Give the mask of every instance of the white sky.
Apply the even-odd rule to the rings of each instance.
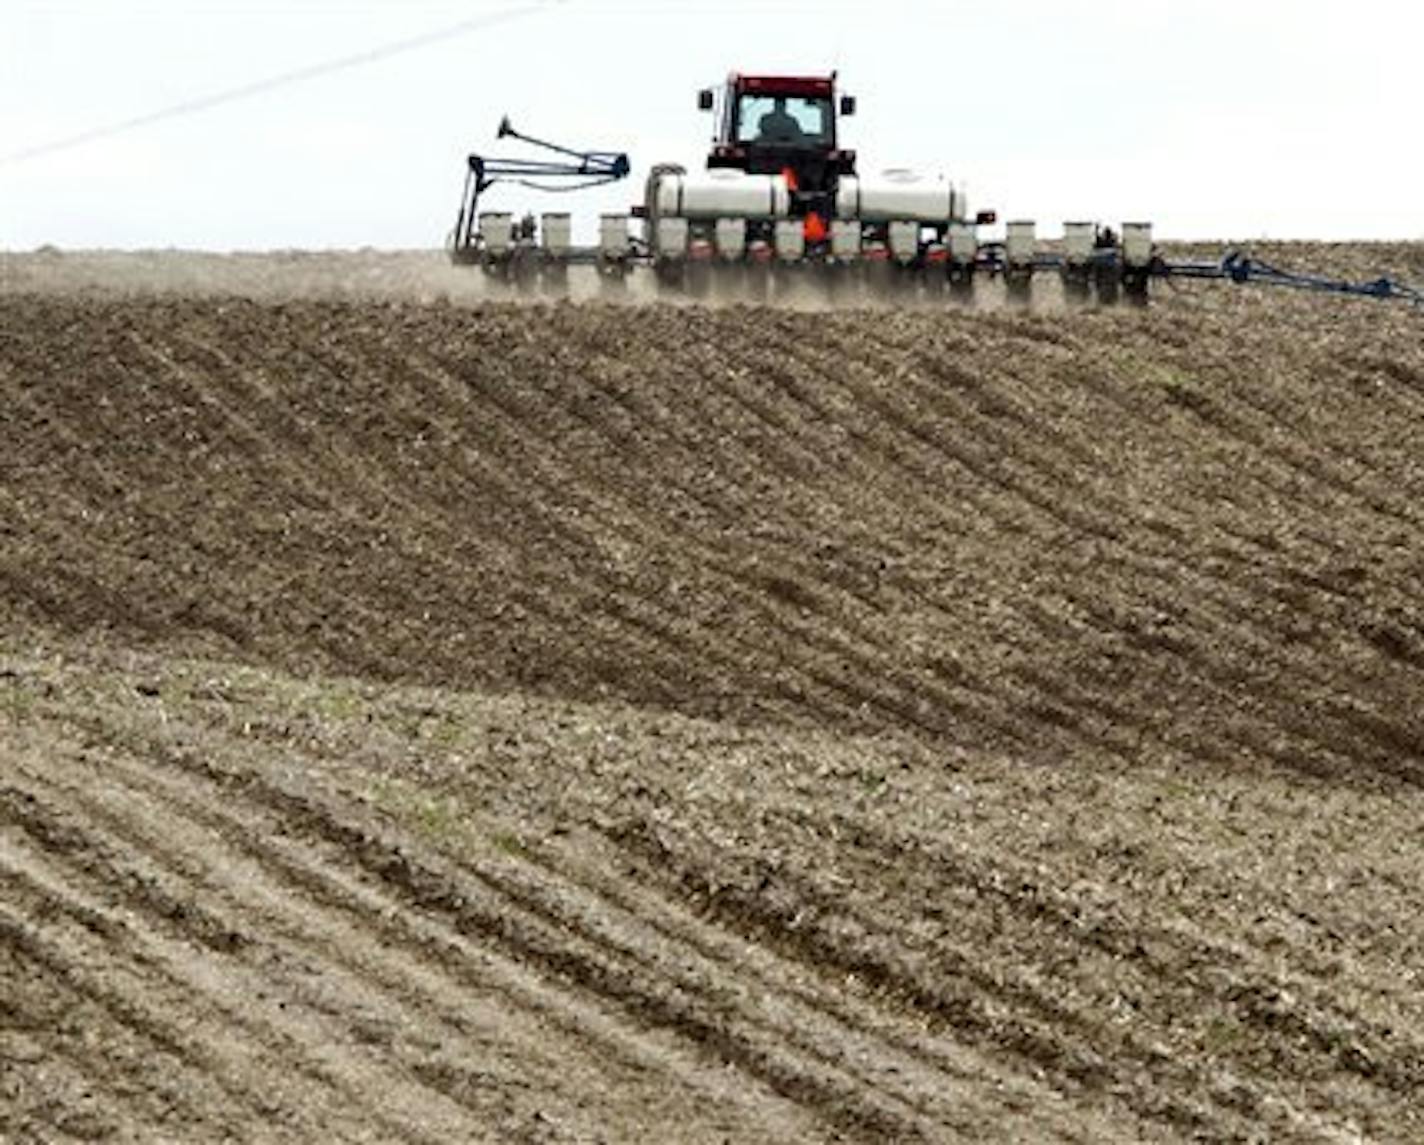
[[[634,180],[570,199],[513,188],[494,191],[488,205],[574,210],[579,238],[591,237],[598,210],[624,208],[641,195],[641,176],[654,161],[702,162],[712,122],[695,105],[696,89],[717,83],[729,70],[818,72],[835,66],[860,107],[841,132],[867,172],[898,165],[944,174],[967,185],[973,207],[1039,220],[1041,234],[1056,234],[1063,218],[1152,219],[1163,238],[1424,238],[1424,0],[945,0],[771,0],[562,0],[206,1],[0,0],[0,248],[63,247],[438,247],[453,221],[468,150],[499,151],[493,130],[505,111],[521,129],[571,145],[630,152]],[[7,162],[17,152],[478,17],[523,8],[534,12],[427,47],[36,157]]]

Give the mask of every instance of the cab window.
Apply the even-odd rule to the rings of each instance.
[[[760,94],[744,94],[739,99],[737,107],[737,140],[741,142],[824,147],[831,144],[831,105],[828,99],[804,97],[776,97]]]

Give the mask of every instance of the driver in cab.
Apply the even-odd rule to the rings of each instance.
[[[804,135],[798,120],[786,111],[786,98],[776,96],[772,109],[761,117],[758,123],[758,141],[765,143],[799,143],[803,141]]]

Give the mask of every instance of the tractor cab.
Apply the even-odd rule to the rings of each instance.
[[[740,170],[752,174],[790,174],[793,187],[801,196],[820,197],[834,193],[837,178],[855,173],[855,153],[837,146],[837,115],[853,115],[856,103],[851,95],[836,98],[834,74],[826,77],[749,76],[733,73],[719,92],[709,88],[699,92],[699,108],[715,113],[716,129],[706,167]]]

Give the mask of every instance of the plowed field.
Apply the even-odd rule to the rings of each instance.
[[[0,266],[0,1140],[1381,1140],[1424,1140],[1424,314],[1402,307],[1218,287],[1167,292],[1151,309],[927,310],[580,304],[479,298],[423,256],[242,260],[34,255]],[[1424,278],[1424,248],[1288,251],[1301,264]]]

